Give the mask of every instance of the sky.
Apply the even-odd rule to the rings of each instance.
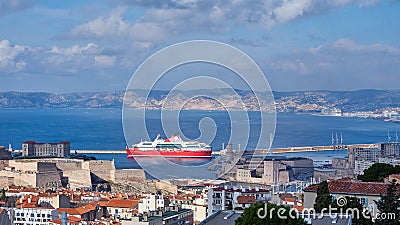
[[[144,60],[159,50],[178,42],[194,40],[210,40],[222,42],[234,46],[249,55],[259,66],[266,76],[272,89],[277,91],[316,90],[400,89],[400,1],[366,0],[234,0],[230,1],[222,0],[92,0],[85,1],[22,0],[0,0],[0,91],[37,91],[61,93],[69,92],[125,90],[133,73]],[[193,66],[186,69],[179,69],[171,72],[169,83],[174,83],[174,76],[192,76],[214,74],[223,78],[227,70],[210,66],[204,66],[198,69]]]

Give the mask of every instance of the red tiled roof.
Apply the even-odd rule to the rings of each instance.
[[[296,198],[284,198],[284,200],[282,201],[289,202],[295,202],[296,200]]]
[[[294,205],[291,207],[295,209],[299,212],[302,212],[304,210],[304,206]]]
[[[238,203],[241,204],[254,204],[256,201],[255,196],[238,196],[237,199]]]
[[[330,193],[344,193],[353,194],[376,195],[381,195],[386,194],[387,188],[387,184],[383,183],[373,182],[363,182],[351,180],[352,181],[346,180],[335,180],[333,181],[328,181],[328,186]],[[313,185],[304,189],[304,191],[314,192],[318,189],[318,185]]]
[[[58,210],[58,214],[61,214],[61,212],[67,212],[67,214],[72,215],[82,215],[91,211],[94,211],[96,209],[96,205],[98,204],[89,204],[76,208],[59,208]]]
[[[84,220],[78,217],[72,216],[68,216],[68,221],[70,225],[79,225],[79,222]],[[52,223],[61,224],[61,218],[59,218],[51,221]]]
[[[108,207],[121,208],[135,208],[138,204],[138,200],[129,200],[115,199],[111,199],[111,200],[104,204],[104,206]]]

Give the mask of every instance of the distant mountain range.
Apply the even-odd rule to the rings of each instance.
[[[297,112],[317,112],[324,108],[340,108],[343,112],[366,111],[370,111],[384,109],[400,108],[400,90],[367,90],[345,91],[334,91],[319,90],[313,91],[273,92],[275,100],[275,105],[278,111]],[[253,92],[249,91],[235,90],[239,96],[232,95],[232,90],[222,89],[209,89],[205,90],[185,90],[176,91],[170,95],[168,91],[159,90],[151,91],[148,100],[144,105],[145,94],[145,90],[131,90],[127,92],[125,106],[134,109],[142,109],[146,107],[150,109],[178,109],[209,110],[222,110],[226,108],[237,110],[241,110],[245,109],[256,110],[260,109]],[[101,92],[88,92],[59,94],[42,92],[18,92],[10,91],[8,92],[0,92],[0,109],[53,109],[76,108],[122,108],[125,91]],[[257,93],[261,98],[262,105],[261,109],[265,110],[273,106],[273,104],[266,104],[270,96],[268,93]]]

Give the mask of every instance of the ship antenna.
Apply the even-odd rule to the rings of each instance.
[[[332,145],[333,147],[335,143],[334,139],[334,135],[332,131]]]
[[[388,143],[390,143],[391,139],[390,135],[390,131],[388,129]]]
[[[398,143],[398,131],[396,129],[396,143]]]

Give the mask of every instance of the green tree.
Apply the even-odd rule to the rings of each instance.
[[[2,188],[1,193],[0,199],[2,200],[6,198],[5,192],[6,193],[5,189],[3,189]]]
[[[289,207],[282,206],[278,206],[273,204],[265,203],[260,203],[255,204],[251,207],[245,209],[242,216],[235,221],[235,225],[305,225],[307,224],[302,218],[297,218],[297,214],[291,211]]]
[[[399,201],[400,196],[398,186],[399,188],[399,184],[397,184],[395,180],[393,180],[388,184],[386,195],[382,196],[380,200],[375,202],[379,211],[381,216],[377,218],[376,223],[382,225],[396,225],[400,224],[400,199]],[[389,215],[394,215],[393,217],[389,218]],[[385,214],[385,218],[383,218],[384,216]]]
[[[389,164],[381,163],[375,163],[369,168],[365,170],[363,175],[359,175],[358,178],[359,179],[365,182],[383,182],[384,178],[387,177],[392,174],[400,173],[400,166],[393,166]]]
[[[320,183],[317,190],[317,195],[314,206],[315,211],[319,213],[322,209],[326,208],[326,209],[333,204],[332,196],[330,194],[328,187],[328,183],[329,182],[325,181],[321,183]]]

